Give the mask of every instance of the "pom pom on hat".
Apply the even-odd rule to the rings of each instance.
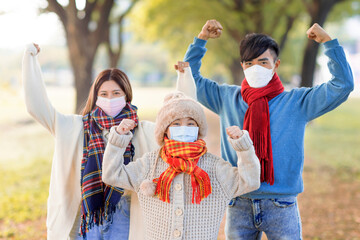
[[[140,184],[140,191],[143,195],[151,197],[155,195],[156,185],[152,180],[146,179]]]
[[[184,93],[177,91],[169,94],[164,98],[164,102],[163,106],[158,113],[156,120],[155,127],[155,136],[156,140],[161,147],[164,143],[164,135],[169,125],[174,121],[178,119],[183,118],[189,117],[195,120],[199,127],[199,138],[205,138],[207,131],[207,126],[205,114],[200,104],[191,98],[186,96]]]

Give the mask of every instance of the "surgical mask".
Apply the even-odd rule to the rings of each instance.
[[[198,127],[179,126],[177,127],[169,127],[170,133],[170,139],[177,141],[184,142],[192,142],[196,141],[198,137],[198,133],[199,129]]]
[[[271,80],[274,74],[273,69],[268,69],[259,65],[256,64],[256,65],[250,67],[244,70],[244,74],[248,84],[249,84],[250,87],[255,88],[260,88],[266,86]]]
[[[118,115],[126,105],[125,96],[110,99],[98,96],[97,98],[96,105],[102,109],[108,116],[114,117]]]

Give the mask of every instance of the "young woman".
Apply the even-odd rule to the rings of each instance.
[[[122,189],[107,185],[102,182],[102,160],[110,128],[118,124],[124,119],[130,119],[135,122],[136,127],[133,132],[135,138],[127,145],[123,157],[127,163],[158,146],[154,141],[154,124],[149,122],[138,122],[137,108],[131,104],[132,96],[131,84],[125,73],[117,69],[108,69],[101,72],[92,85],[86,105],[81,115],[66,115],[58,112],[51,104],[47,96],[40,69],[36,56],[40,50],[38,46],[31,44],[26,49],[23,60],[23,81],[27,111],[55,137],[55,149],[52,166],[48,201],[47,224],[47,238],[52,240],[57,239],[116,239],[127,239],[129,234],[129,205],[130,199]]]
[[[133,135],[130,131],[137,125],[132,119],[123,119],[119,126],[111,128],[108,144],[104,153],[103,170],[103,179],[105,183],[131,190],[137,192],[143,213],[145,225],[145,239],[157,240],[170,239],[181,239],[185,240],[202,239],[217,239],[220,224],[225,212],[226,207],[234,196],[256,190],[260,185],[260,165],[251,140],[247,131],[241,131],[239,127],[233,126],[227,128],[228,140],[238,155],[238,167],[233,167],[227,162],[222,159],[207,152],[206,143],[202,138],[206,136],[207,128],[205,115],[199,103],[181,93],[177,92],[166,97],[163,105],[158,114],[155,127],[155,138],[161,148],[150,152],[135,161],[125,165],[123,156],[127,146]]]

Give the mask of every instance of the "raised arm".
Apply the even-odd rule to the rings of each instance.
[[[134,128],[133,121],[129,119],[124,119],[118,127],[113,127],[111,128],[107,146],[106,147],[103,158],[102,175],[102,180],[107,184],[118,187],[131,190],[136,191],[145,177],[150,168],[145,154],[142,159],[141,157],[135,161],[131,162],[125,166],[124,163],[124,157],[123,157],[125,150],[133,136],[129,130]]]
[[[328,67],[332,76],[331,80],[326,83],[310,88],[305,88],[299,89],[301,95],[299,98],[300,107],[307,120],[309,121],[325,113],[334,109],[346,100],[354,87],[353,75],[350,67],[348,63],[344,52],[337,39],[331,40],[330,36],[318,24],[314,24],[307,32],[308,38],[315,40],[319,43],[323,43],[325,48],[325,55],[329,56]]]
[[[236,152],[238,157],[237,167],[232,167],[230,163],[223,161],[219,162],[217,166],[217,177],[219,181],[223,184],[223,187],[227,193],[229,198],[231,198],[256,190],[260,187],[260,164],[255,152],[252,140],[246,130],[242,130],[237,126],[231,126],[226,129],[228,135],[228,139],[233,148]]]
[[[178,78],[177,76],[176,90],[182,92],[186,95],[194,99],[195,100],[197,100],[196,91],[196,87],[195,82],[192,75],[191,69],[188,62],[184,62],[178,61],[178,64],[175,65],[175,69],[177,72]]]
[[[29,44],[26,48],[23,59],[22,64],[22,76],[25,99],[26,106],[28,113],[41,124],[55,136],[55,127],[56,111],[51,104],[48,98],[43,80],[40,66],[37,60],[37,56],[39,49],[33,44]]]
[[[198,101],[208,108],[214,112],[218,114],[220,112],[222,105],[222,98],[228,86],[226,85],[221,85],[209,79],[202,77],[200,73],[201,61],[206,52],[205,46],[209,38],[217,38],[221,36],[222,27],[218,21],[214,20],[209,20],[203,27],[197,38],[195,38],[193,43],[189,47],[186,53],[184,58],[184,62],[189,62],[192,74],[195,81],[196,87],[196,92]]]

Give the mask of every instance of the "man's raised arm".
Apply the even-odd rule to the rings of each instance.
[[[206,52],[205,46],[209,38],[219,38],[221,35],[223,29],[221,25],[218,21],[214,20],[208,20],[198,35],[198,37],[195,37],[194,41],[189,47],[186,53],[184,58],[184,62],[189,62],[193,77],[194,78],[197,90],[197,97],[198,101],[208,108],[214,112],[218,114],[221,108],[222,104],[222,93],[223,89],[227,87],[227,85],[221,85],[209,79],[202,77],[200,73],[201,61]]]

